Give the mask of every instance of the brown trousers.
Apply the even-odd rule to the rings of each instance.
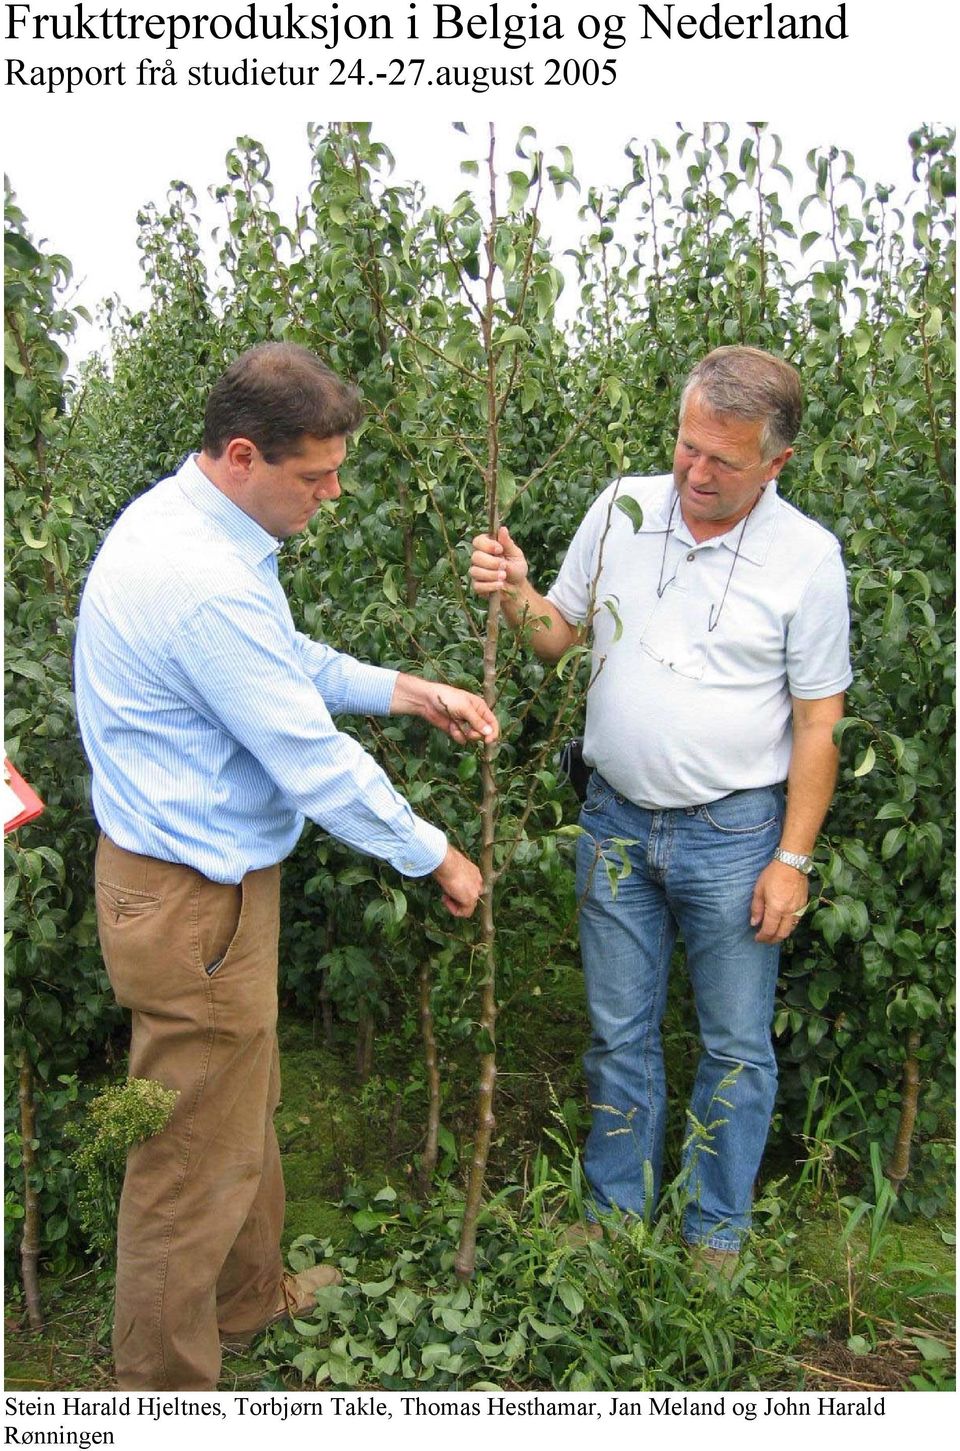
[[[280,1241],[284,1212],[284,1190],[273,1117],[281,1091],[276,1037],[279,867],[250,872],[238,886],[216,884],[190,868],[127,852],[102,836],[97,854],[96,897],[102,953],[117,1000],[133,1012],[129,1075],[157,1080],[180,1095],[165,1131],[130,1151],[120,1207],[114,1350],[117,1384],[122,1389],[215,1389],[221,1368],[220,1332],[238,1333],[260,1327],[275,1309],[282,1275]]]

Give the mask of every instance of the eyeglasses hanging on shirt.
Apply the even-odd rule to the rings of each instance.
[[[760,498],[760,494],[744,518],[739,534],[733,558],[719,606],[711,604],[708,619],[707,633],[712,633],[718,625],[731,583],[733,573],[739,557],[743,538],[749,519]],[[663,577],[666,564],[667,545],[673,530],[673,521],[674,513],[679,502],[679,495],[674,491],[666,530],[657,589],[657,598],[661,599],[665,591],[676,578],[676,571],[665,583]]]

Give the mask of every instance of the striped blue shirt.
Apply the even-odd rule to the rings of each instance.
[[[397,672],[361,663],[297,632],[277,574],[277,542],[208,480],[193,458],[128,506],[108,534],[90,572],[80,605],[75,660],[77,706],[82,740],[93,771],[93,808],[100,827],[116,844],[130,851],[191,866],[216,882],[237,883],[247,871],[278,863],[292,851],[307,816],[350,847],[388,861],[401,873],[422,877],[438,867],[446,852],[445,834],[417,817],[370,755],[333,725],[334,714],[388,714]]]

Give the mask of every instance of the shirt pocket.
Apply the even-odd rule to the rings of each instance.
[[[650,657],[678,674],[697,681],[703,678],[707,655],[707,605],[703,598],[677,586],[675,582],[670,582],[655,602],[639,634],[639,646]]]

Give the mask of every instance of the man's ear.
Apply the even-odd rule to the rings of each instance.
[[[769,462],[768,466],[770,478],[776,478],[794,453],[793,448],[787,448]]]
[[[223,457],[233,480],[238,484],[247,481],[255,463],[259,457],[259,451],[249,439],[242,437],[231,438],[225,447]]]

